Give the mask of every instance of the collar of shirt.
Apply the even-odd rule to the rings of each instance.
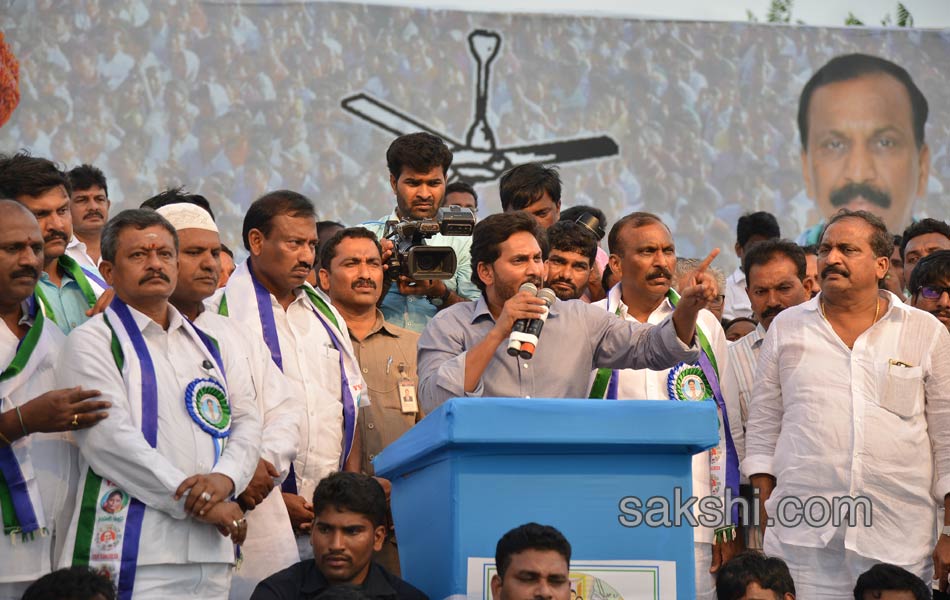
[[[150,317],[139,311],[134,307],[129,305],[130,312],[134,320],[140,331],[144,333],[150,327],[157,328],[163,331],[162,326],[156,322]],[[183,326],[184,324],[184,319],[181,314],[174,306],[169,303],[168,306],[169,325],[167,329],[169,333]]]
[[[64,288],[70,283],[75,283],[70,274],[66,271],[61,269],[57,262],[56,268],[59,269],[59,273],[61,277],[61,286],[58,286],[58,290]],[[57,287],[52,281],[50,277],[46,271],[42,271],[40,274],[39,281],[47,286],[55,288]]]
[[[491,313],[484,294],[482,293],[474,303],[464,303],[467,304],[473,304],[471,322],[473,324],[486,318],[494,321],[495,319]],[[549,312],[547,319],[558,317],[560,300],[556,299],[554,303],[549,308]]]
[[[606,309],[613,314],[619,309],[619,316],[628,319],[628,306],[623,302],[622,297],[621,283],[617,283],[608,294]],[[667,314],[672,313],[674,308],[667,296],[654,310],[651,314],[651,322],[655,316],[660,317],[655,323],[659,323]]]
[[[385,578],[380,568],[375,562],[371,562],[369,572],[361,587],[361,591],[370,598],[391,597],[396,596],[396,592]],[[314,597],[330,586],[329,583],[317,567],[315,559],[309,561],[300,592]]]
[[[67,250],[75,248],[80,250],[83,254],[87,254],[87,247],[85,243],[80,241],[74,234],[67,245]]]
[[[401,337],[400,332],[393,326],[385,321],[382,311],[378,308],[376,308],[376,318],[374,324],[369,332],[365,337],[364,340],[381,333],[390,337],[397,338]],[[350,330],[350,336],[353,341],[357,341],[353,334],[352,328]]]
[[[742,267],[737,267],[735,271],[729,276],[728,280],[731,282],[744,288],[745,286],[746,278],[744,273],[741,268]]]

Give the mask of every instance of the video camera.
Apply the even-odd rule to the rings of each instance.
[[[448,246],[428,246],[424,241],[438,233],[448,236],[468,236],[472,234],[475,223],[475,217],[471,210],[457,206],[448,206],[439,209],[434,219],[428,219],[397,221],[388,221],[382,237],[393,240],[395,248],[389,262],[389,273],[395,276],[403,275],[411,279],[421,280],[432,279],[449,279],[454,277],[457,266],[457,258],[453,249]]]

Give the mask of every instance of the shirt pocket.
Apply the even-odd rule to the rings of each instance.
[[[883,389],[883,394],[880,399],[881,407],[903,418],[913,417],[923,411],[923,372],[922,367],[909,367],[888,363],[886,367],[885,378]]]

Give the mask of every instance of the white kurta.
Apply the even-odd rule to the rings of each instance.
[[[909,567],[927,558],[935,546],[936,507],[950,491],[950,389],[950,362],[946,357],[950,334],[932,315],[903,304],[893,293],[878,292],[890,305],[879,321],[859,336],[850,350],[819,312],[820,296],[784,311],[773,320],[761,348],[746,437],[746,457],[741,466],[746,474],[773,474],[778,482],[765,507],[772,518],[783,499],[820,497],[831,503],[834,498],[864,496],[873,504],[871,526],[836,527],[830,522],[820,526],[775,524],[766,531],[765,545],[773,535],[785,546],[824,548],[844,529],[844,548],[860,556]],[[826,574],[830,577],[847,577],[845,572]]]
[[[619,371],[618,379],[618,399],[642,399],[659,400],[670,399],[667,384],[670,369],[657,371],[646,369],[627,369]],[[715,316],[707,310],[701,310],[698,317],[698,322],[707,336],[716,357],[719,374],[724,373],[728,367],[727,342],[723,331]],[[698,498],[709,496],[711,492],[709,464],[709,451],[693,455],[692,473],[693,483],[692,495]],[[627,312],[627,306],[622,302],[620,284],[617,284],[610,290],[606,299],[594,304],[607,310],[608,302],[613,312],[619,306],[622,317],[629,321],[637,320]],[[648,317],[648,324],[658,324],[673,312],[673,307],[667,298]],[[713,528],[700,525],[694,531],[694,541],[702,543],[713,543]],[[721,378],[721,387],[726,386],[726,382]],[[736,426],[730,421],[730,427],[734,430]],[[724,397],[727,390],[723,389]],[[697,509],[693,513],[698,515]]]
[[[261,457],[274,465],[280,473],[278,484],[263,501],[246,514],[249,529],[242,550],[244,559],[232,578],[230,598],[241,599],[249,597],[257,583],[270,575],[294,564],[300,560],[290,519],[281,495],[279,484],[286,477],[297,450],[301,422],[303,418],[302,406],[295,400],[290,383],[273,362],[262,338],[244,335],[235,327],[237,322],[205,309],[194,322],[197,326],[217,339],[221,345],[241,352],[254,387],[257,401],[256,408],[263,422]]]
[[[132,405],[125,384],[110,352],[112,334],[101,315],[92,318],[68,336],[57,370],[57,387],[81,386],[101,391],[102,399],[112,402],[108,418],[92,428],[75,433],[80,452],[80,476],[91,467],[96,473],[117,483],[122,489],[145,504],[138,558],[138,565],[171,565],[193,563],[233,563],[234,553],[230,539],[221,535],[214,526],[190,518],[184,510],[185,498],[174,500],[175,490],[186,477],[198,473],[220,473],[230,477],[238,491],[245,488],[257,464],[261,435],[261,425],[245,360],[222,344],[221,350],[232,413],[231,435],[217,463],[212,438],[198,427],[185,408],[185,389],[190,382],[201,377],[220,377],[216,365],[210,371],[204,367],[205,355],[196,342],[185,332],[185,319],[170,305],[168,331],[132,307],[128,307],[143,336],[154,366],[158,392],[158,427],[156,448],[152,448],[141,433],[141,407]],[[79,510],[75,509],[62,562],[65,566],[71,562]],[[125,361],[137,360],[135,356],[126,356]]]
[[[0,536],[0,597],[4,596],[8,584],[19,582],[25,585],[54,569],[59,552],[63,545],[77,483],[76,450],[69,433],[34,433],[13,443],[14,450],[18,455],[22,452],[28,454],[39,489],[41,502],[50,535],[42,536],[37,533],[32,541],[12,544],[10,536]],[[35,370],[3,398],[0,410],[4,412],[25,404],[34,398],[56,388],[54,365],[65,337],[55,323],[47,319],[45,326],[55,342],[45,355],[35,354],[32,359],[38,361]],[[5,324],[0,324],[0,372],[14,359],[20,340]],[[20,322],[32,325],[32,320],[25,318]]]

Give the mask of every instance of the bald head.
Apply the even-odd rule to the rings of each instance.
[[[36,219],[32,212],[24,205],[14,200],[8,199],[0,199],[0,214],[4,214],[4,222],[6,223],[8,219],[12,219],[17,216],[21,216],[26,217],[34,223],[37,223]]]
[[[0,229],[0,310],[17,310],[18,305],[32,294],[43,267],[43,256],[44,242],[40,227],[33,213],[21,204],[10,200],[0,200],[0,214],[4,215]]]

